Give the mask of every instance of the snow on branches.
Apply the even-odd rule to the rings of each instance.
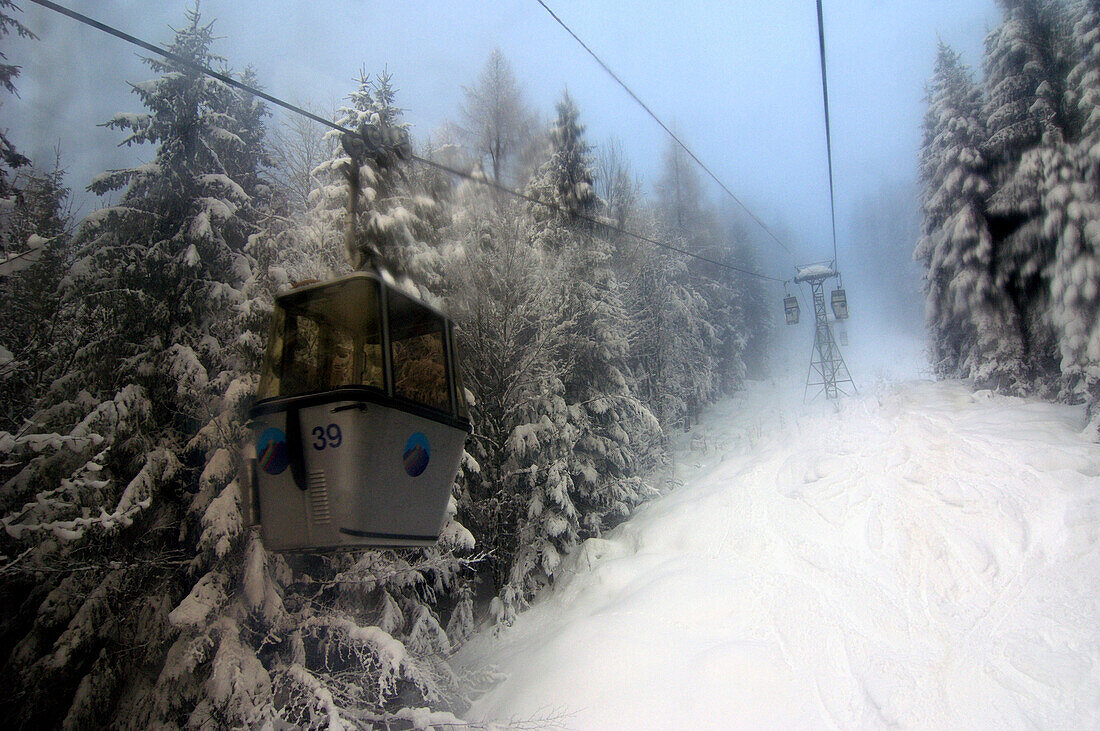
[[[1100,402],[1100,335],[1096,312],[1100,306],[1100,208],[1097,203],[1100,138],[1094,109],[1100,75],[1096,72],[1100,35],[1100,9],[1091,1],[1004,0],[1005,18],[986,38],[983,80],[974,85],[953,51],[942,46],[930,90],[921,161],[925,198],[924,236],[915,255],[927,265],[926,287],[934,363],[941,376],[965,377],[1012,392],[1034,392],[1088,403],[1094,433]]]

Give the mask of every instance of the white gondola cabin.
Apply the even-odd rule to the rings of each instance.
[[[249,462],[251,522],[259,524],[265,545],[271,550],[304,552],[371,546],[411,547],[432,545],[438,538],[466,437],[471,430],[464,393],[458,375],[452,324],[443,314],[387,284],[375,272],[358,272],[335,280],[294,289],[277,297],[257,400],[250,413],[255,455]]]
[[[831,296],[831,305],[834,315],[837,320],[843,320],[849,317],[848,307],[846,297],[846,291],[842,288],[837,288],[832,291]]]
[[[784,308],[786,324],[791,325],[798,324],[800,315],[800,308],[796,297],[787,295],[784,299]]]

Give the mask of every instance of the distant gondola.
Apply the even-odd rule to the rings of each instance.
[[[842,288],[837,288],[832,291],[831,296],[831,305],[834,315],[837,320],[843,320],[848,318],[849,314],[845,290]]]
[[[327,282],[297,288],[278,295],[257,398],[250,414],[255,454],[249,461],[252,521],[259,524],[266,548],[301,552],[369,546],[407,547],[432,545],[438,538],[466,437],[471,429],[464,392],[459,380],[452,323],[446,316],[414,297],[397,290],[376,273],[363,271]]]
[[[787,295],[784,299],[784,308],[786,324],[791,325],[798,324],[800,316],[800,308],[796,297]]]

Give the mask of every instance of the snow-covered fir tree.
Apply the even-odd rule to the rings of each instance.
[[[403,110],[396,105],[396,89],[388,72],[384,71],[374,76],[361,72],[356,89],[348,96],[348,104],[338,110],[335,122],[360,134],[347,139],[337,130],[326,135],[333,153],[313,171],[319,187],[311,193],[313,205],[310,221],[321,260],[334,271],[382,265],[401,273],[407,272],[410,262],[432,231],[432,217],[437,214],[438,204],[434,198],[418,189],[402,161],[411,151],[408,140],[409,124],[403,121]],[[349,215],[354,218],[352,236],[348,238]],[[357,191],[357,199],[352,198],[351,190]]]
[[[1071,4],[1069,13],[1070,39],[1070,69],[1067,75],[1066,98],[1071,124],[1070,141],[1077,145],[1089,167],[1088,176],[1093,183],[1100,179],[1100,127],[1100,3],[1095,0],[1081,0]]]
[[[0,434],[9,473],[3,488],[3,678],[19,691],[4,700],[3,716],[15,727],[206,727],[372,725],[407,716],[406,703],[442,707],[458,701],[457,684],[444,659],[451,646],[431,605],[444,596],[462,564],[448,549],[471,547],[470,535],[452,521],[439,548],[415,553],[373,552],[314,560],[293,570],[243,528],[235,454],[245,434],[243,412],[254,388],[259,326],[271,304],[260,262],[278,270],[280,254],[264,242],[259,225],[266,200],[263,107],[257,101],[187,68],[150,60],[158,78],[132,86],[148,111],[117,116],[109,125],[128,132],[127,142],[156,146],[153,162],[97,178],[96,190],[123,190],[118,204],[92,214],[81,225],[62,292],[76,310],[67,326],[82,339],[68,370],[56,379],[27,430]],[[202,65],[218,62],[210,53],[212,30],[192,12],[170,48]]]
[[[0,311],[6,313],[0,323],[0,402],[6,405],[0,419],[0,429],[18,433],[31,409],[73,353],[76,340],[67,325],[69,320],[59,288],[65,269],[65,259],[68,252],[70,221],[67,206],[69,196],[58,161],[49,173],[23,167],[12,180],[12,205],[0,234],[6,272],[0,279]]]
[[[1027,387],[1022,348],[1012,307],[994,280],[994,242],[985,217],[984,204],[991,188],[985,177],[989,168],[980,149],[986,135],[980,116],[981,94],[956,52],[941,42],[928,94],[929,106],[925,119],[921,156],[921,178],[924,184],[924,232],[915,254],[926,266],[925,288],[932,363],[940,376],[974,378],[979,382],[1018,392]]]
[[[3,488],[6,565],[19,578],[51,566],[57,572],[52,582],[8,582],[5,589],[22,595],[23,627],[2,671],[24,691],[6,716],[21,725],[105,725],[119,712],[119,706],[148,701],[158,667],[175,633],[168,614],[187,590],[188,511],[191,487],[205,455],[190,443],[197,425],[209,417],[230,368],[232,344],[219,322],[238,301],[249,263],[241,251],[246,241],[249,195],[227,172],[218,153],[234,142],[223,85],[191,71],[150,59],[158,78],[131,86],[148,112],[117,115],[107,126],[127,132],[126,144],[156,144],[154,160],[136,168],[108,172],[93,181],[93,191],[124,190],[118,204],[94,213],[83,220],[74,245],[74,261],[61,287],[76,312],[68,326],[82,338],[68,369],[55,380],[30,428],[4,437],[4,452],[19,467]],[[212,31],[193,13],[170,47],[175,53],[209,65]],[[235,507],[217,518],[231,521]]]
[[[942,49],[931,88],[921,163],[924,188],[924,235],[916,253],[929,266],[926,287],[934,350],[941,374],[972,377],[1012,391],[1030,391],[1089,404],[1092,432],[1096,438],[1097,368],[1100,343],[1096,335],[1100,263],[1096,245],[1100,214],[1097,205],[1097,86],[1100,82],[1100,7],[1093,1],[1003,0],[1004,21],[986,37],[982,105],[976,113],[978,92],[960,77],[958,57]]]
[[[650,352],[674,341],[679,349],[674,366],[661,357],[663,377],[674,377],[676,385],[671,392],[676,394],[660,411],[664,419],[695,419],[703,405],[717,396],[722,386],[723,373],[729,374],[730,385],[738,385],[744,373],[739,351],[743,346],[740,317],[732,300],[735,296],[734,289],[720,280],[728,274],[723,268],[685,257],[675,255],[664,259],[659,256],[649,258],[647,277],[653,285],[666,287],[665,292],[646,295],[655,301],[664,301],[672,309],[659,316],[663,327],[673,315],[679,322],[675,325],[681,332],[669,333],[670,342],[656,335]],[[664,154],[661,175],[656,185],[657,237],[672,241],[676,247],[719,262],[725,250],[718,235],[715,216],[707,204],[699,176],[680,145],[670,139]],[[719,358],[719,351],[726,339],[732,351]],[[646,306],[645,311],[653,312],[653,306]]]
[[[1083,0],[1067,5],[1065,17],[1066,39],[1059,47],[1065,49],[1067,122],[1064,143],[1048,151],[1045,157],[1047,172],[1042,191],[1043,222],[1044,232],[1054,242],[1055,252],[1051,275],[1052,320],[1058,334],[1062,369],[1071,398],[1083,398],[1088,404],[1090,423],[1088,428],[1094,439],[1100,438],[1100,305],[1100,113],[1100,4],[1094,0]]]
[[[9,197],[8,182],[7,177],[10,170],[27,165],[30,161],[16,150],[7,137],[5,129],[0,128],[0,202]],[[21,9],[11,0],[0,0],[0,39],[14,32],[19,37],[32,39],[36,38],[35,34],[17,18],[12,13]],[[10,94],[16,94],[15,79],[21,74],[21,67],[11,62],[4,53],[0,51],[0,87]]]
[[[569,491],[559,487],[570,476],[567,466],[569,435],[558,428],[565,411],[563,345],[573,322],[562,314],[565,297],[561,264],[532,245],[537,229],[526,205],[500,200],[475,183],[460,186],[454,199],[459,208],[444,236],[448,309],[457,322],[463,362],[463,379],[475,398],[472,410],[476,429],[468,447],[472,455],[464,464],[464,492],[460,507],[462,520],[473,532],[480,549],[492,553],[484,566],[496,594],[512,586],[505,597],[508,614],[525,598],[511,579],[518,555],[523,551],[522,566],[536,566],[544,553],[552,571],[552,557],[575,540],[576,518]],[[561,516],[555,535],[564,540],[556,546],[545,538],[533,549],[529,526],[532,517],[547,522],[551,513]],[[533,517],[527,512],[535,491],[545,495]],[[518,583],[522,586],[527,570],[520,572]]]
[[[1100,190],[1088,177],[1089,159],[1076,147],[1064,147],[1047,154],[1047,174],[1042,192],[1042,202],[1044,214],[1043,232],[1055,242],[1055,255],[1051,275],[1052,320],[1058,332],[1062,374],[1068,379],[1067,386],[1075,397],[1084,399],[1089,405],[1090,429],[1094,437],[1100,438],[1098,407],[1100,403]]]
[[[998,287],[1008,295],[1024,348],[1023,357],[1029,380],[1053,394],[1058,376],[1057,345],[1049,320],[1049,281],[1046,270],[1054,256],[1054,242],[1043,233],[1040,191],[1049,166],[1049,153],[1063,143],[1065,122],[1062,102],[1064,83],[1060,70],[1056,26],[1056,5],[1042,0],[1000,0],[1005,12],[1004,21],[986,37],[984,59],[986,95],[982,112],[988,133],[982,150],[990,166],[989,178],[992,186],[986,208],[994,243],[994,272]]]
[[[549,132],[550,155],[528,183],[527,193],[547,205],[535,205],[531,212],[536,220],[543,224],[541,233],[544,245],[555,249],[566,244],[564,224],[573,221],[576,215],[591,215],[599,205],[594,186],[594,174],[589,156],[591,149],[584,137],[584,127],[579,121],[580,111],[566,89],[556,107],[557,117]]]
[[[544,238],[560,238],[568,243],[551,248],[560,250],[566,279],[565,306],[575,325],[566,349],[571,355],[564,394],[577,435],[570,472],[582,536],[598,534],[607,525],[621,519],[647,494],[648,488],[639,476],[655,465],[655,446],[661,435],[655,418],[639,399],[626,374],[631,323],[624,301],[624,291],[612,263],[615,250],[602,229],[586,221],[560,217],[546,220]],[[595,196],[593,163],[576,107],[566,93],[558,106],[558,119],[550,135],[553,153],[529,187],[543,192],[565,210],[593,215],[600,201]]]
[[[634,322],[630,347],[631,370],[637,380],[638,393],[666,431],[684,426],[700,404],[699,376],[704,384],[710,384],[710,375],[704,372],[708,359],[705,338],[714,333],[705,320],[705,302],[693,288],[684,257],[650,248],[640,249],[628,286],[627,300]],[[658,223],[650,221],[651,231],[663,233]]]
[[[741,314],[740,327],[731,336],[744,339],[739,355],[744,367],[744,377],[758,380],[765,378],[769,368],[769,353],[774,334],[775,323],[772,315],[773,307],[767,290],[762,279],[735,271],[730,278],[730,286],[736,298],[736,304]],[[735,223],[727,222],[728,236],[733,242],[731,254],[732,263],[742,269],[752,271],[760,271],[754,243],[747,234],[746,227],[738,217]],[[727,384],[727,387],[737,388],[737,384]]]

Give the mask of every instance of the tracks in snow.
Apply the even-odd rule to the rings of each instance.
[[[629,523],[577,551],[557,587],[498,638],[480,636],[458,658],[469,665],[498,664],[509,678],[479,701],[470,718],[530,717],[544,707],[576,709],[567,724],[580,728],[609,726],[716,727],[764,725],[959,726],[1096,725],[1100,713],[1100,447],[1082,442],[1074,430],[1081,415],[1069,408],[970,393],[959,384],[912,383],[806,414],[775,411],[775,395],[762,388],[711,413],[680,456],[683,486],[644,508]]]

